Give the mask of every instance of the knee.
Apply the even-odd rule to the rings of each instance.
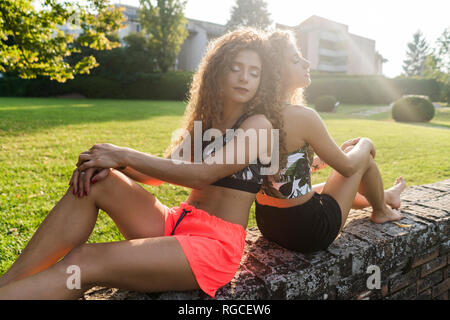
[[[130,179],[127,176],[120,172],[116,170],[110,169],[110,170],[107,176],[103,178],[94,184],[90,184],[91,191],[93,196],[102,195],[108,194],[109,191],[116,186],[117,186],[118,183],[129,182]]]
[[[372,155],[369,155],[367,162],[367,167],[368,169],[373,167],[377,165],[376,164],[374,158],[373,159]]]
[[[63,272],[67,273],[67,277],[74,276],[79,277],[79,282],[83,288],[88,288],[93,286],[95,275],[98,269],[97,261],[98,261],[96,252],[92,245],[87,244],[83,244],[71,250],[58,264],[60,264]]]
[[[372,156],[369,154],[367,154],[363,159],[361,163],[358,171],[359,171],[364,174],[364,173],[372,167],[375,163]]]

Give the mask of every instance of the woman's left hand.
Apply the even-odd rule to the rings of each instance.
[[[343,149],[344,153],[347,153],[351,151],[354,147],[354,145],[350,145],[346,147],[344,151]],[[373,158],[373,159],[375,158],[375,154],[373,153],[371,153],[371,155]]]
[[[346,150],[349,146],[353,146],[355,145],[359,142],[361,138],[359,137],[357,138],[355,138],[347,141],[342,144],[341,148],[345,153],[345,148]]]
[[[96,144],[88,151],[81,153],[78,160],[77,165],[78,169],[80,172],[84,171],[89,168],[95,167],[100,168],[116,168],[121,167],[126,165],[124,162],[125,156],[125,152],[126,148],[119,147],[112,144],[106,143],[108,144]]]

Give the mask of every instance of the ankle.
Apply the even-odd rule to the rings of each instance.
[[[372,207],[373,212],[376,213],[380,214],[384,214],[389,212],[389,209],[386,203],[385,202],[382,206],[378,207]]]

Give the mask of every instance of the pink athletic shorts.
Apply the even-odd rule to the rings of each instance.
[[[167,208],[165,215],[165,236],[170,236],[175,226],[176,226],[173,236],[178,240],[186,256],[192,270],[200,287],[205,293],[214,298],[217,289],[225,285],[232,280],[239,267],[243,253],[245,244],[246,232],[241,225],[232,223],[211,215],[184,202],[182,202],[179,207]],[[176,225],[181,215],[185,217]]]

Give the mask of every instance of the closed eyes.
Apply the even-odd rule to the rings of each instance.
[[[231,67],[231,71],[236,72],[240,72],[241,70],[241,66],[238,64],[232,64]],[[250,70],[250,75],[251,75],[256,78],[259,77],[259,70],[258,70],[255,68],[254,68]]]

